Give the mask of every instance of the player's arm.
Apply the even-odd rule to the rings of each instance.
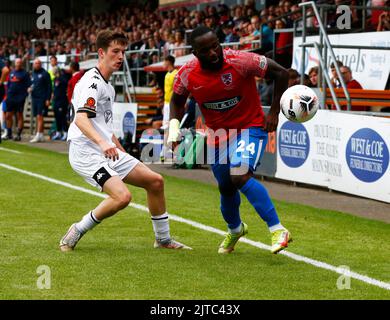
[[[120,143],[116,136],[113,133],[112,138],[112,140],[114,144],[115,144],[117,148],[124,152],[126,152],[122,145]]]
[[[274,87],[271,108],[266,118],[265,128],[264,129],[268,132],[272,132],[276,130],[278,124],[280,108],[280,99],[285,90],[287,90],[288,86],[288,73],[286,69],[271,59],[267,58],[267,64],[268,66],[266,71],[265,78],[274,80]]]
[[[97,131],[94,127],[90,119],[95,118],[97,114],[97,102],[99,99],[100,86],[94,87],[96,88],[89,87],[89,83],[81,84],[79,85],[84,85],[85,87],[79,94],[81,95],[79,99],[76,99],[78,105],[75,105],[75,123],[76,125],[86,137],[99,146],[105,156],[115,161],[119,156],[115,145],[114,147],[110,142],[105,140]]]
[[[89,121],[89,116],[87,112],[82,111],[78,111],[76,114],[75,123],[82,133],[88,138],[99,146],[106,157],[111,159],[115,161],[115,160],[119,159],[119,156],[115,146],[113,146],[103,139],[93,126],[90,120]]]

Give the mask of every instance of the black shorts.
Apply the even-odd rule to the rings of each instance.
[[[17,102],[10,100],[7,99],[5,105],[6,112],[23,112],[24,108],[25,101]]]

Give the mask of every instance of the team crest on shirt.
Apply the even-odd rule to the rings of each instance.
[[[104,112],[104,116],[106,124],[110,122],[112,122],[112,114],[111,110],[107,110]]]
[[[90,97],[86,100],[86,104],[85,102],[84,107],[85,108],[88,110],[96,112],[96,102],[94,98]]]
[[[224,85],[229,86],[232,84],[232,74],[230,73],[226,73],[228,74],[223,74],[221,75],[221,79],[224,84]]]

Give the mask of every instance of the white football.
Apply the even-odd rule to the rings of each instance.
[[[310,88],[304,85],[296,85],[287,89],[283,94],[280,101],[281,110],[284,115],[288,120],[301,123],[309,120],[314,117],[319,107],[319,100],[315,92]]]

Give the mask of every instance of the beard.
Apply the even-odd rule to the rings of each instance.
[[[211,62],[205,59],[200,59],[198,58],[201,65],[201,68],[204,69],[213,71],[217,71],[221,69],[223,66],[224,58],[223,54],[223,50],[221,50],[221,53],[220,53],[218,62],[214,63]]]

